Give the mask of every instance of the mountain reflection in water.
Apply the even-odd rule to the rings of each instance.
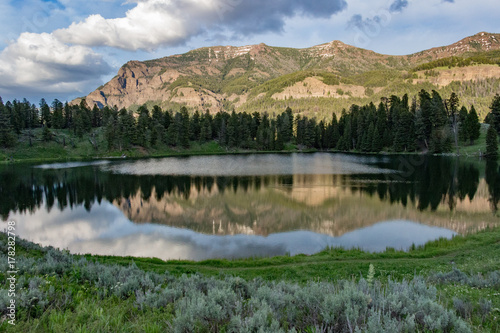
[[[263,256],[291,253],[314,253],[328,246],[360,247],[372,251],[380,251],[386,247],[403,248],[439,237],[451,237],[453,232],[464,233],[499,224],[498,205],[500,198],[500,180],[498,163],[470,163],[446,157],[421,157],[418,165],[409,173],[401,157],[364,156],[318,153],[314,154],[218,156],[120,161],[102,161],[49,164],[37,167],[25,166],[6,166],[0,169],[1,214],[4,220],[15,219],[22,237],[78,252],[90,252],[107,254],[196,259],[220,257]]]

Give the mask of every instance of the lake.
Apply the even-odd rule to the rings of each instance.
[[[18,236],[45,245],[50,245],[76,253],[200,260],[212,258],[233,258],[304,254],[314,254],[328,247],[360,248],[369,251],[382,251],[389,247],[406,250],[413,244],[420,245],[434,239],[472,232],[499,224],[500,176],[498,163],[443,157],[412,155],[394,156],[315,153],[311,154],[259,154],[183,157],[136,160],[111,160],[30,165],[8,165],[0,168],[0,211],[3,221],[14,220]]]

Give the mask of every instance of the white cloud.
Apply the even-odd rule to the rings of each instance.
[[[92,46],[108,46],[128,50],[146,49],[151,50],[163,44],[174,45],[184,42],[186,38],[199,33],[202,25],[214,20],[217,14],[217,0],[149,0],[139,2],[137,6],[127,12],[125,17],[113,19],[106,19],[99,14],[90,16],[82,22],[71,24],[68,28],[55,31],[54,35],[64,42],[68,43]]]
[[[302,0],[275,0],[271,2],[264,0],[245,1],[241,0],[136,0],[137,6],[127,11],[125,17],[106,19],[100,14],[91,15],[81,22],[71,24],[68,28],[58,30],[53,33],[64,42],[90,46],[106,46],[129,50],[152,50],[162,46],[172,46],[179,45],[207,30],[213,35],[223,30],[229,30],[231,34],[246,36],[268,32],[281,33],[285,24],[285,19],[300,14],[310,17],[327,18],[345,9],[347,5],[345,0],[317,0],[313,2],[306,2]]]
[[[109,72],[111,68],[101,57],[90,48],[82,46],[70,46],[61,42],[51,34],[45,33],[40,34],[30,33],[22,33],[17,41],[5,48],[0,55],[0,92],[7,92],[21,88],[27,91],[56,92],[81,91],[85,85],[98,79],[104,74]]]

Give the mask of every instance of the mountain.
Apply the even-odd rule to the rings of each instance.
[[[333,102],[345,107],[352,100],[377,99],[384,94],[391,94],[406,86],[407,90],[436,89],[447,87],[454,82],[481,82],[492,79],[494,91],[500,76],[500,35],[482,32],[448,46],[434,48],[406,56],[383,55],[336,41],[303,49],[274,47],[263,44],[238,47],[228,46],[205,47],[181,54],[148,61],[131,61],[122,66],[117,75],[110,81],[85,97],[89,105],[127,107],[136,107],[143,104],[157,104],[170,109],[185,105],[190,108],[215,112],[221,109],[239,109],[247,111],[259,111],[282,107],[283,101],[295,100],[295,106],[305,112],[322,109],[323,104]],[[485,95],[489,92],[481,91]]]

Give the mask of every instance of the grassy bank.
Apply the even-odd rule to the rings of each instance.
[[[165,262],[155,258],[132,258],[100,256],[75,256],[18,239],[16,246],[16,262],[18,273],[16,326],[9,326],[4,316],[0,328],[21,332],[159,332],[164,331],[187,332],[250,332],[262,328],[264,332],[295,331],[314,332],[329,331],[350,332],[354,330],[396,332],[402,331],[495,332],[500,330],[500,228],[466,236],[458,236],[450,240],[440,240],[403,252],[389,249],[383,253],[368,253],[357,250],[326,249],[319,254],[237,260],[212,260],[200,262],[174,261]],[[1,233],[0,311],[5,315],[7,300],[7,238]]]

